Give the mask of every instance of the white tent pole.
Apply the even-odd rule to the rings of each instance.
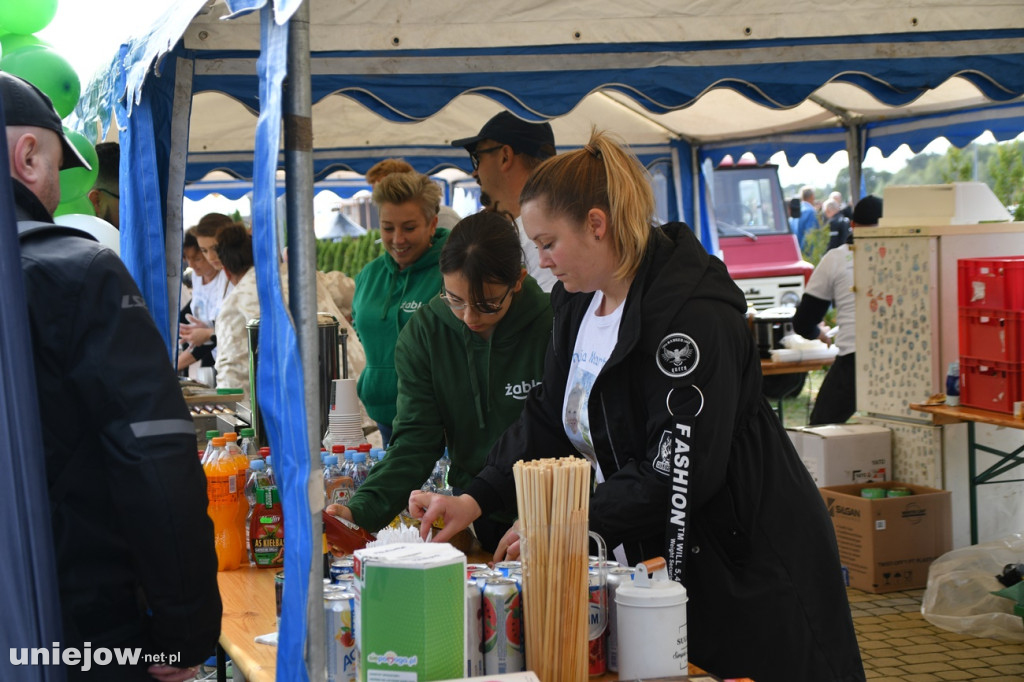
[[[165,243],[168,295],[168,319],[161,323],[169,325],[171,340],[177,339],[177,332],[181,287],[183,228],[183,201],[188,149],[189,126],[192,101],[193,61],[189,59],[177,58],[176,63],[175,87],[173,96],[165,223]]]
[[[308,490],[316,490],[320,484],[319,447],[314,446],[320,438],[317,315],[315,268],[316,257],[313,230],[313,156],[310,63],[309,56],[309,1],[301,4],[289,21],[288,52],[284,100],[284,148],[286,179],[286,206],[288,245],[289,308],[295,325],[303,372],[307,425],[307,453],[310,460]],[[325,622],[323,616],[323,557],[321,551],[322,522],[320,497],[310,500],[312,534],[306,610],[307,638],[305,644],[305,661],[308,678],[312,681],[324,680],[325,670]]]
[[[850,195],[851,205],[855,205],[861,199],[860,190],[862,172],[863,148],[862,128],[858,125],[848,123],[847,130],[847,147],[849,163]]]

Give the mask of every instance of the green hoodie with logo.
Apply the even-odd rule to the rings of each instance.
[[[395,347],[400,332],[416,311],[439,293],[443,283],[438,264],[440,254],[449,233],[447,229],[437,228],[428,249],[413,263],[401,271],[390,254],[385,252],[365,266],[356,277],[352,307],[354,327],[364,348],[367,363],[358,380],[357,389],[358,395],[369,416],[379,423],[392,424],[396,413],[397,383],[395,371]]]
[[[503,319],[498,323],[488,341],[471,331],[437,295],[415,315],[399,336],[395,356],[398,379],[398,407],[393,436],[384,459],[373,467],[368,478],[358,490],[349,505],[356,523],[373,532],[388,524],[406,506],[410,491],[422,487],[447,445],[451,463],[448,481],[453,488],[465,488],[484,465],[487,455],[499,436],[520,416],[528,392],[540,384],[553,318],[548,296],[528,275]]]

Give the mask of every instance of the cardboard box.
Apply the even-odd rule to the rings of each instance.
[[[925,587],[929,568],[933,561],[952,549],[951,492],[922,486],[893,482],[821,487],[820,491],[833,522],[841,558],[848,585],[868,592],[881,593]],[[903,486],[912,492],[910,496],[873,499],[861,497],[861,490],[866,487],[889,489]]]
[[[356,643],[360,653],[359,682],[397,682],[401,680],[429,680],[459,678],[465,674],[465,653],[464,638],[466,587],[465,583],[466,555],[447,543],[399,543],[357,550],[354,554]],[[413,627],[409,624],[426,624],[430,627]]]
[[[791,429],[787,430],[799,455],[818,487],[891,480],[891,462],[892,434],[890,429],[876,425],[862,424],[837,424]]]

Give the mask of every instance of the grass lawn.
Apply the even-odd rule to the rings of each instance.
[[[783,425],[788,428],[807,425],[814,400],[820,388],[827,370],[823,369],[807,373],[807,377],[802,390],[799,394],[792,397],[783,399]],[[769,398],[770,405],[777,408],[778,401]]]

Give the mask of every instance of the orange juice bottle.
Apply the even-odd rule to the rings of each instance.
[[[236,518],[238,510],[240,491],[237,481],[237,466],[230,454],[225,451],[225,439],[217,436],[212,441],[215,452],[204,466],[208,490],[208,514],[214,525],[215,547],[218,559],[218,571],[233,570],[240,566],[243,548]]]
[[[225,441],[225,449],[231,456],[236,465],[237,471],[236,486],[239,492],[238,501],[238,508],[236,512],[236,523],[238,527],[239,536],[243,543],[243,554],[242,561],[244,562],[247,555],[248,541],[248,520],[249,504],[244,492],[245,485],[248,480],[250,472],[249,468],[250,464],[249,460],[238,444],[238,434],[234,432],[228,432],[224,433]]]

